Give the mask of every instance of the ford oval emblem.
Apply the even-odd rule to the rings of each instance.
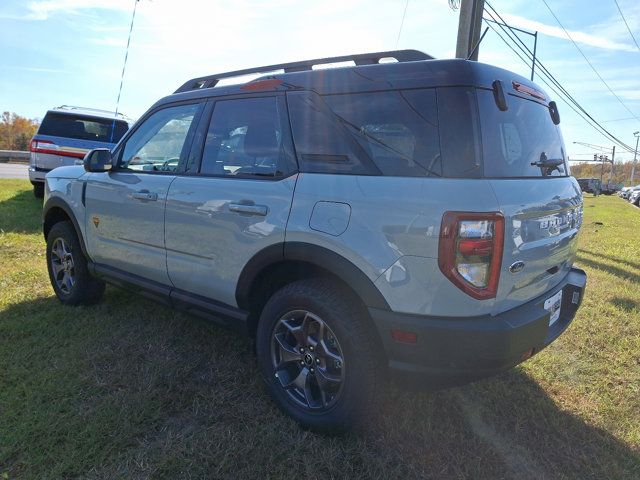
[[[521,261],[516,261],[518,262],[514,262],[509,268],[509,271],[514,274],[521,272],[524,268],[525,267],[525,263]]]

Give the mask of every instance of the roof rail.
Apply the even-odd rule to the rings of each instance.
[[[110,111],[101,109],[86,107],[67,105],[66,104],[55,108],[55,109],[74,110],[81,110],[91,112],[98,112],[108,114],[113,116],[117,114],[113,111]],[[126,120],[128,117],[118,111],[117,116]]]
[[[241,76],[251,74],[267,73],[283,69],[285,73],[307,71],[313,70],[313,66],[318,65],[352,61],[357,65],[365,65],[378,64],[382,58],[393,58],[400,62],[419,61],[433,59],[434,57],[419,51],[407,49],[409,50],[400,50],[350,55],[308,60],[250,68],[201,77],[194,78],[188,81],[173,93],[178,93],[205,88],[214,87],[221,79]]]

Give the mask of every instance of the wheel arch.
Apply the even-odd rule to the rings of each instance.
[[[344,287],[362,304],[363,308],[370,307],[388,310],[391,309],[379,290],[361,269],[344,257],[324,247],[303,242],[288,242],[271,245],[257,253],[244,267],[236,287],[236,300],[240,308],[250,312],[249,331],[254,333],[259,314],[267,300],[276,290],[291,282],[307,278],[318,277],[330,278]]]
[[[51,229],[55,224],[61,221],[71,221],[79,241],[83,254],[88,258],[87,252],[82,231],[70,206],[63,200],[57,197],[52,197],[48,199],[43,208],[43,233],[45,240],[46,240]]]

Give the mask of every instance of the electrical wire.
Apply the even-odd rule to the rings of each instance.
[[[542,63],[537,57],[534,63],[539,67],[538,76],[542,82],[546,85],[589,125],[610,141],[612,141],[628,151],[633,151],[633,149],[616,137],[591,116],[580,104],[560,83]],[[514,43],[528,60],[527,60],[518,52],[513,47],[489,22],[488,24],[498,36],[528,67],[533,59],[533,54],[529,48],[505,21],[502,17],[491,5],[488,1],[484,2],[490,9],[485,8],[485,12],[492,18],[487,20],[497,24],[510,41]],[[496,15],[501,21],[496,20]],[[505,30],[505,25],[509,30]],[[544,77],[548,78],[548,82]]]
[[[396,44],[396,48],[397,50],[398,46],[402,31],[408,6],[410,0],[406,0],[401,22],[397,37]]]
[[[122,70],[115,111],[114,119],[111,131],[110,143],[113,143],[113,135],[114,137],[116,119],[118,114],[119,105],[123,84],[128,55],[132,33],[136,12],[137,4],[139,0],[134,0],[134,7],[128,37],[125,53],[125,56]]]
[[[614,0],[614,1],[626,27],[630,35],[639,51],[640,51],[640,46],[637,41],[631,30],[623,13],[619,5],[617,0]]]
[[[620,98],[611,88],[608,84],[589,60],[565,28],[553,11],[549,6],[546,0],[541,0],[552,15],[558,24],[562,29],[566,35],[570,40],[597,76],[606,87],[609,91],[628,112],[635,118],[640,121],[640,120],[626,105]]]

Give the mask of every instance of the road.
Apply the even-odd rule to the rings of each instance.
[[[0,163],[0,178],[21,179],[28,179],[28,165],[26,164]]]

